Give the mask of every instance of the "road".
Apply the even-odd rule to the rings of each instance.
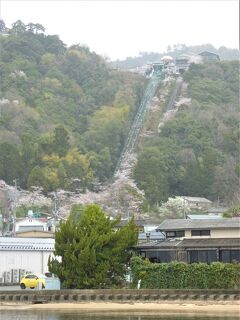
[[[22,290],[20,287],[20,285],[12,285],[10,286],[0,286],[0,291],[12,291],[19,290],[24,291],[29,290],[31,291],[35,289],[26,289]]]

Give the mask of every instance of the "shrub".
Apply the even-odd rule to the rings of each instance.
[[[211,264],[199,263],[187,264],[183,262],[160,263],[162,264],[146,262],[145,264],[140,258],[134,257],[131,262],[133,281],[133,285],[136,285],[139,279],[141,279],[141,288],[152,289],[233,289],[240,288],[240,264],[236,263],[227,263],[215,262]]]

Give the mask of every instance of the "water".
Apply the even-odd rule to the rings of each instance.
[[[236,320],[240,317],[235,317],[224,315],[219,316],[215,316],[181,315],[172,315],[150,314],[145,314],[136,312],[132,313],[102,313],[86,313],[79,311],[67,311],[69,312],[61,311],[58,312],[54,311],[18,311],[10,310],[6,311],[0,310],[0,320],[155,320],[159,319],[160,320]]]

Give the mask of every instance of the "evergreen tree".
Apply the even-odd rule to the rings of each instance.
[[[53,146],[53,150],[61,157],[63,157],[67,152],[70,147],[69,140],[69,138],[67,130],[61,125],[60,125],[55,128],[54,133]]]
[[[104,288],[115,285],[119,285],[124,278],[131,255],[131,247],[135,245],[137,240],[136,228],[133,219],[125,226],[117,231],[116,227],[121,219],[110,220],[97,205],[89,205],[82,212],[78,221],[76,221],[76,215],[70,215],[67,221],[61,224],[55,236],[55,256],[62,259],[54,258],[49,258],[49,270],[58,275],[62,282],[64,287],[71,288]]]

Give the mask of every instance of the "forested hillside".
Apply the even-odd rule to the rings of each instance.
[[[30,23],[26,25],[20,21],[15,22],[9,30],[1,20],[0,25],[0,76],[1,80],[0,93],[0,178],[11,184],[15,178],[22,188],[28,188],[33,185],[41,185],[46,192],[57,188],[76,189],[92,188],[97,180],[103,181],[110,177],[122,148],[128,129],[142,95],[144,84],[144,80],[140,77],[126,72],[122,73],[111,70],[102,57],[84,47],[75,44],[69,48],[55,35],[45,35],[43,25]]]
[[[186,95],[192,99],[190,106],[184,105],[180,108],[176,116],[162,127],[159,136],[154,139],[148,139],[141,150],[135,170],[135,178],[140,188],[144,190],[148,200],[153,206],[173,195],[202,196],[214,200],[219,200],[229,204],[239,202],[239,140],[240,136],[239,127],[239,61],[230,61],[196,65],[192,65],[184,75],[184,79],[188,85]]]

